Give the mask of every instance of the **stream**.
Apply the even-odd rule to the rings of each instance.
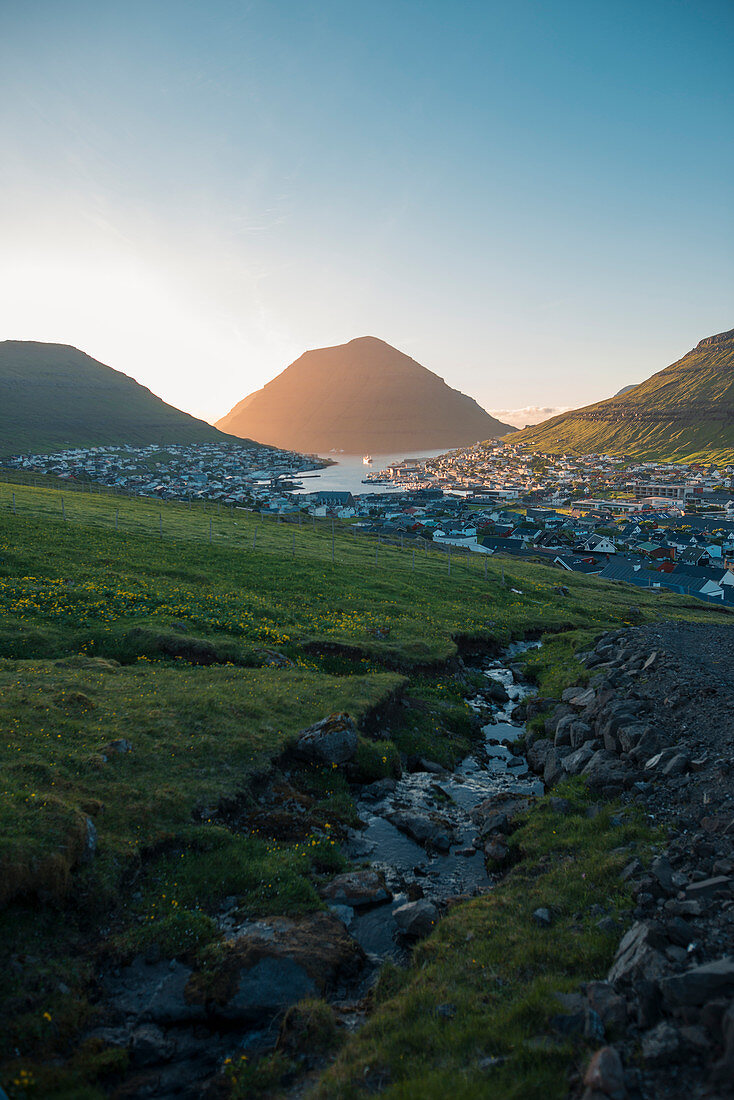
[[[523,725],[512,720],[511,714],[530,689],[506,665],[539,642],[517,642],[506,648],[501,660],[486,661],[481,669],[486,679],[500,683],[509,696],[505,703],[490,703],[483,693],[466,700],[480,718],[487,718],[482,730],[484,741],[450,773],[426,760],[427,770],[406,774],[399,780],[382,780],[363,788],[356,808],[365,828],[351,831],[345,852],[353,861],[367,863],[371,869],[382,873],[393,900],[366,910],[340,906],[332,907],[374,962],[390,957],[402,961],[409,951],[398,930],[392,913],[406,902],[425,898],[439,905],[456,896],[474,896],[487,890],[490,884],[483,847],[470,812],[494,795],[509,794],[524,796],[543,794],[543,782],[530,776],[525,758],[514,755],[509,747],[522,733]]]

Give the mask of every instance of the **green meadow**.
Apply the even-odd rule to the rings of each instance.
[[[424,547],[378,544],[345,524],[281,522],[247,512],[23,485],[16,480],[0,484],[0,940],[3,945],[0,998],[6,1026],[0,1039],[0,1083],[13,1099],[28,1096],[105,1097],[124,1069],[125,1053],[79,1043],[79,1035],[98,1020],[93,978],[103,963],[155,947],[167,956],[194,960],[222,939],[212,916],[225,897],[235,897],[243,914],[297,913],[320,907],[317,884],[344,864],[337,840],[355,814],[349,783],[396,773],[401,753],[427,753],[449,765],[468,750],[474,733],[449,661],[471,643],[497,647],[528,634],[548,637],[532,671],[542,691],[556,692],[579,674],[574,652],[603,629],[633,621],[674,617],[719,622],[724,613],[693,601],[562,573],[543,564],[451,555]],[[548,855],[557,835],[529,824],[518,839],[546,869],[532,883],[457,910],[418,951],[414,969],[383,978],[378,1006],[368,1026],[346,1046],[321,1086],[324,1095],[347,1096],[367,1064],[384,1066],[395,1096],[417,1095],[406,1082],[420,1080],[420,1095],[437,1097],[501,998],[507,1012],[482,1048],[505,1058],[542,1014],[542,989],[530,979],[550,966],[541,941],[521,935],[503,962],[498,929],[512,927],[514,907],[555,891],[562,897],[569,945],[576,941],[571,909],[581,903]],[[348,711],[362,728],[357,759],[349,771],[295,767],[282,794],[299,812],[270,818],[258,812],[257,793],[301,728],[334,711]],[[584,890],[606,890],[616,865],[578,817],[567,842],[577,863],[591,840]],[[477,985],[496,972],[499,982],[458,1029],[420,1020],[432,999],[473,1001]],[[599,965],[610,945],[590,931],[567,966],[568,974]],[[375,717],[398,694],[405,700],[386,740]],[[560,1054],[541,1080],[562,1080]],[[465,964],[469,932],[477,942],[476,963]],[[427,1042],[431,1053],[418,1072],[418,1053]],[[497,1096],[514,1096],[499,1074]],[[450,1049],[443,1062],[437,1052],[441,1035]]]

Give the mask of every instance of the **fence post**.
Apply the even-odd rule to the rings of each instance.
[[[486,583],[487,577],[487,554],[484,554],[484,577]]]
[[[413,547],[412,550],[412,570],[414,573],[415,569],[415,547]]]
[[[332,564],[334,563],[335,559],[335,537],[334,532],[332,527],[332,554],[331,556],[332,560]]]
[[[504,565],[502,562],[501,571],[501,583],[504,588],[505,585],[505,580]]]
[[[161,539],[163,537],[162,524],[162,511],[160,511],[159,514],[159,531]]]
[[[65,513],[65,508],[64,499],[62,495],[61,500],[62,513],[62,517],[65,521],[66,518]]]
[[[253,551],[255,550],[257,534],[258,529],[256,525],[254,529],[253,540],[253,548],[252,546]]]
[[[295,550],[296,540],[295,531],[293,531],[292,534],[292,560],[295,560]]]
[[[209,542],[211,545],[212,541],[212,521],[210,517],[209,524]]]
[[[115,516],[115,530],[118,530],[119,520],[119,509],[116,509]]]
[[[377,567],[378,561],[378,554],[380,543],[380,537],[378,534],[378,539],[375,545],[375,564]]]
[[[15,516],[16,512],[15,491],[13,491],[12,496],[12,501],[13,513]]]
[[[451,573],[451,544],[449,544],[448,547],[448,574],[450,577]]]

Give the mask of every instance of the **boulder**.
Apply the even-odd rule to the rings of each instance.
[[[570,744],[573,749],[579,748],[593,738],[593,732],[590,725],[584,721],[577,719],[572,722],[569,730],[570,738]]]
[[[583,769],[590,761],[594,755],[594,750],[588,745],[584,744],[564,758],[562,764],[564,771],[568,774],[573,776],[581,773]]]
[[[331,905],[358,908],[370,906],[392,900],[392,895],[386,885],[382,875],[372,870],[357,870],[336,876],[319,891],[321,897]]]
[[[715,876],[688,884],[685,889],[686,899],[691,900],[707,901],[712,899],[720,892],[727,894],[731,892],[732,880],[729,876]]]
[[[664,1001],[672,1007],[685,1006],[700,1006],[721,996],[734,996],[734,957],[726,957],[695,967],[683,973],[667,977],[660,983]]]
[[[607,1046],[597,1051],[592,1057],[584,1077],[584,1085],[591,1091],[592,1095],[600,1095],[610,1100],[625,1100],[626,1093],[624,1069],[619,1055],[613,1047]]]
[[[587,984],[586,993],[589,1004],[598,1015],[607,1031],[622,1033],[627,1023],[627,1008],[625,999],[616,993],[611,983],[602,981],[592,981]]]
[[[565,774],[562,765],[562,759],[554,747],[547,755],[543,773],[543,777],[546,788],[551,788],[563,778]]]
[[[349,935],[341,921],[332,913],[320,912],[296,919],[275,917],[249,922],[235,939],[227,942],[216,975],[196,973],[191,976],[186,987],[186,999],[192,1006],[203,1005],[208,1017],[239,1023],[263,1023],[304,998],[322,996],[340,982],[354,978],[364,965],[365,955],[359,944]]]
[[[666,962],[659,949],[665,942],[659,931],[647,923],[638,921],[629,930],[620,942],[614,961],[608,975],[608,982],[614,985],[626,985],[641,979],[658,981],[666,971]]]
[[[602,749],[597,751],[583,768],[581,774],[592,789],[601,790],[609,788],[619,789],[625,787],[630,777],[630,771],[627,765],[610,752]]]
[[[503,835],[499,833],[491,836],[484,846],[484,851],[487,862],[495,868],[503,867],[509,858],[509,848]]]
[[[348,714],[339,713],[328,716],[300,733],[294,747],[294,753],[298,758],[314,763],[323,765],[344,764],[353,758],[357,750],[358,738],[356,727]]]
[[[144,1024],[137,1027],[132,1031],[129,1042],[131,1062],[136,1066],[147,1066],[169,1061],[174,1055],[176,1051],[176,1041],[154,1024]]]
[[[415,901],[408,902],[396,908],[393,912],[393,917],[398,927],[405,936],[412,939],[423,938],[432,932],[439,918],[438,908],[431,902],[425,899]]]
[[[452,841],[452,831],[450,825],[443,819],[437,816],[433,817],[413,811],[396,811],[387,815],[387,820],[417,843],[425,847],[433,848],[439,851],[449,851]]]
[[[679,1058],[681,1051],[681,1039],[677,1029],[667,1022],[663,1021],[642,1036],[642,1057],[644,1062],[649,1065],[664,1065]]]
[[[541,774],[544,770],[547,757],[554,748],[553,743],[549,738],[543,738],[534,742],[527,751],[526,756],[528,764],[531,770],[537,774]]]

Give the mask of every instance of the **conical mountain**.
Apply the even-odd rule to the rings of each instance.
[[[308,351],[262,388],[243,399],[216,426],[232,434],[256,438],[262,442],[309,453],[325,453],[333,449],[354,453],[372,452],[378,454],[449,448],[504,435],[513,429],[489,416],[473,399],[449,387],[441,378],[382,340],[365,336],[341,345]]]
[[[130,377],[101,363],[70,345],[8,340],[0,343],[0,454],[50,451],[69,447],[120,444],[189,443],[208,441],[225,441],[226,437],[211,425],[169,405]]]
[[[679,461],[697,460],[724,463],[734,462],[734,329],[704,339],[681,359],[657,373],[644,382],[607,400],[565,413],[508,437],[507,443],[521,443],[532,449],[552,453],[597,453],[624,454],[634,458]]]

